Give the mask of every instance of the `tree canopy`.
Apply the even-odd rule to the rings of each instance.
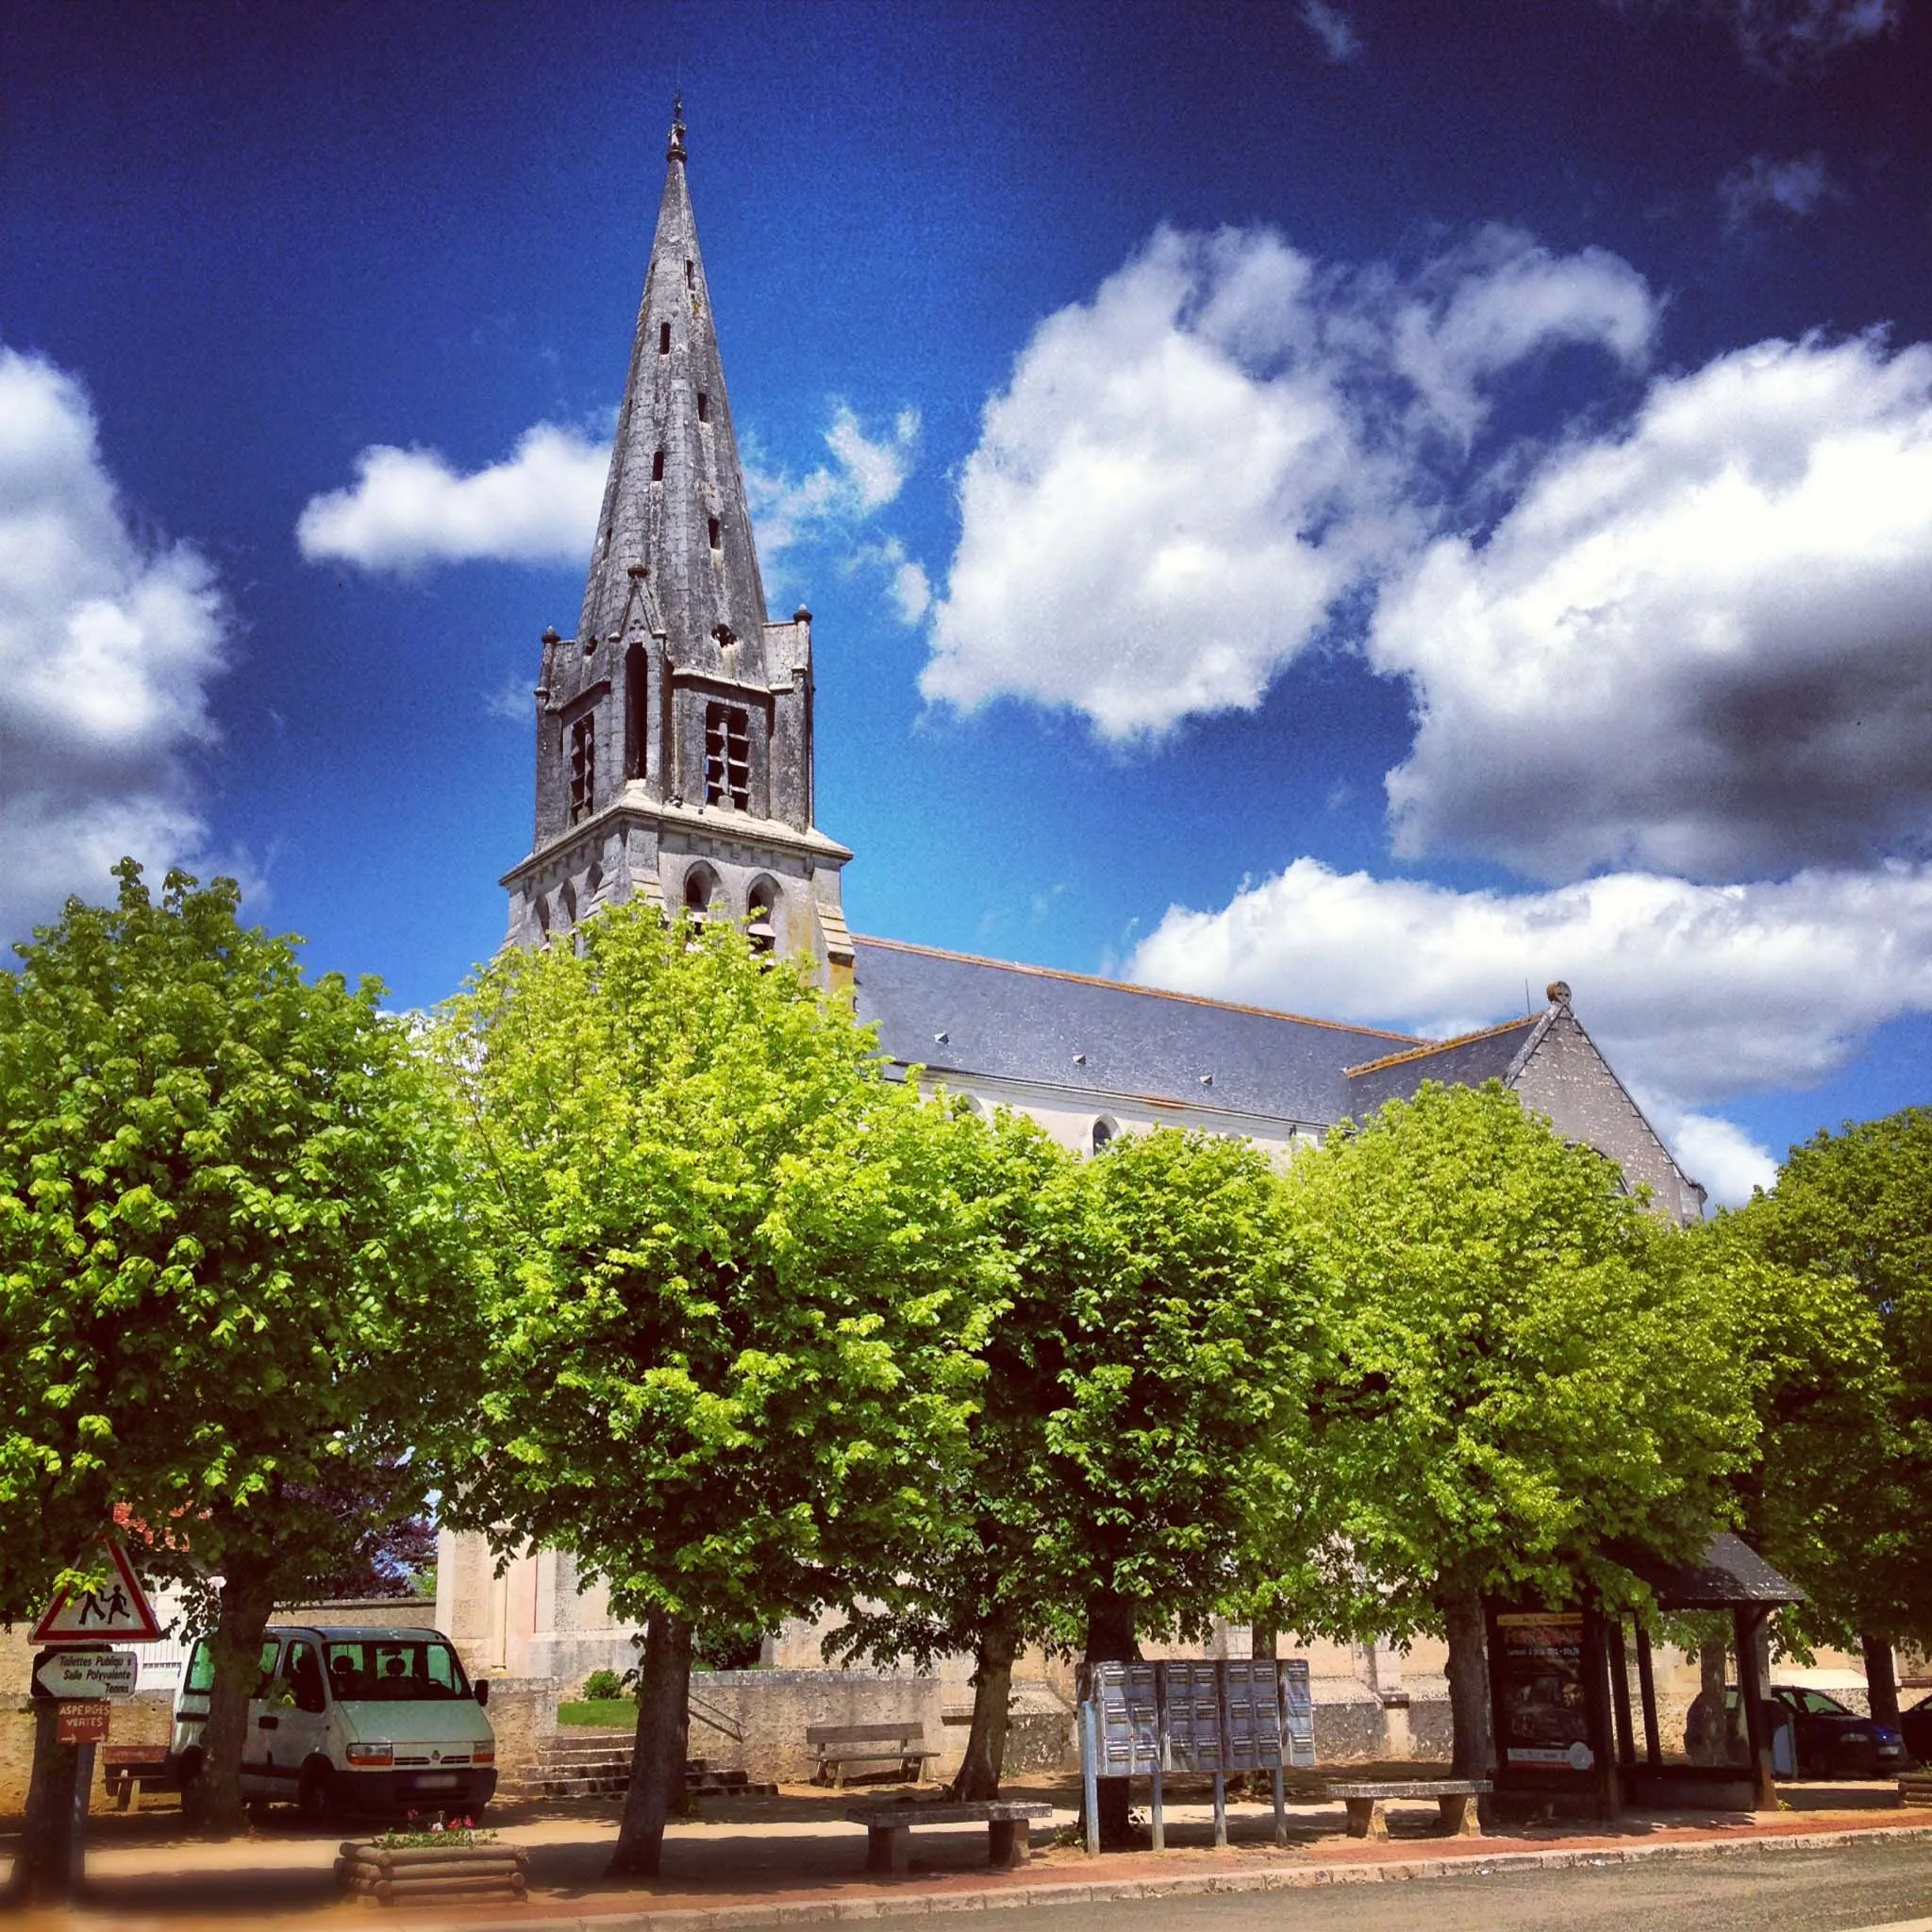
[[[218,1824],[236,1817],[242,1725],[261,1629],[276,1599],[353,1553],[377,1516],[408,1517],[423,1499],[406,1458],[435,1399],[449,1396],[469,1351],[448,1146],[404,1024],[381,1012],[378,983],[303,977],[295,941],[240,924],[236,884],[171,873],[157,903],[133,861],[122,862],[118,904],[103,909],[70,901],[59,923],[19,948],[21,969],[0,977],[0,1599],[19,1613],[113,1521],[131,1524],[146,1568],[194,1577],[221,1576],[217,1683],[207,1744],[206,1807]]]
[[[1891,1645],[1932,1640],[1932,1557],[1924,1533],[1924,1499],[1932,1491],[1932,1108],[1911,1108],[1887,1118],[1824,1132],[1790,1151],[1774,1188],[1707,1231],[1708,1241],[1727,1254],[1748,1312],[1745,1333],[1761,1365],[1762,1463],[1744,1483],[1750,1531],[1811,1598],[1795,1622],[1813,1639],[1864,1642],[1877,1710],[1896,1701],[1890,1680]]]
[[[484,1392],[467,1436],[445,1449],[451,1522],[485,1529],[505,1548],[531,1540],[571,1552],[583,1574],[606,1578],[613,1608],[647,1620],[638,1751],[614,1870],[654,1870],[673,1777],[681,1782],[685,1668],[693,1625],[764,1628],[891,1578],[940,1533],[934,1511],[982,1384],[975,1352],[1007,1271],[955,1184],[960,1142],[979,1128],[894,1078],[842,998],[820,991],[798,962],[756,955],[727,922],[665,924],[653,907],[639,902],[600,914],[571,946],[501,954],[442,1015],[439,1051],[462,1111],[485,1319]]]
[[[1448,1637],[1457,1772],[1484,1763],[1490,1751],[1480,1595],[1521,1591],[1560,1602],[1579,1575],[1615,1580],[1602,1545],[1633,1537],[1671,1556],[1689,1554],[1724,1519],[1727,1478],[1750,1457],[1757,1427],[1726,1314],[1683,1243],[1624,1191],[1617,1170],[1591,1149],[1567,1144],[1494,1082],[1480,1090],[1428,1086],[1293,1164],[1287,1189],[1331,1288],[1310,1410],[1320,1516],[1333,1540],[1296,1622],[1360,1636],[1441,1628]]]

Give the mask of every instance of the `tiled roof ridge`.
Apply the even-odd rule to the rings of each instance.
[[[1345,1075],[1351,1079],[1373,1072],[1495,1037],[1520,1027],[1532,1026],[1546,1015],[1532,1014],[1518,1017],[1507,1022],[1452,1038],[1421,1045],[1408,1050],[1345,1069]]]
[[[856,943],[1129,992],[1137,994],[1324,1028],[1414,1043],[1421,1038],[1383,1028],[1351,1024],[1101,977],[1095,975],[968,954],[924,944],[854,934]],[[1434,1050],[1425,1043],[1417,1051]],[[1407,1052],[1392,1058],[1408,1058]]]

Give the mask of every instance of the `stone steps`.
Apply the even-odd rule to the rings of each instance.
[[[543,1799],[569,1799],[621,1795],[628,1787],[633,1749],[632,1733],[588,1730],[580,1737],[558,1737],[543,1744],[536,1767],[522,1775],[507,1777],[499,1784],[497,1797],[506,1802]],[[688,1759],[684,1770],[688,1795],[774,1795],[775,1785],[752,1782],[744,1772],[712,1767],[705,1759]]]

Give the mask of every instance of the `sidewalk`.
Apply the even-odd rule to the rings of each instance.
[[[864,1873],[865,1831],[842,1819],[846,1805],[893,1794],[874,1787],[841,1792],[790,1786],[774,1797],[708,1802],[705,1819],[675,1824],[667,1833],[662,1874],[654,1884],[611,1885],[602,1878],[617,1831],[615,1800],[505,1809],[497,1828],[503,1840],[528,1848],[530,1896],[525,1904],[388,1912],[346,1902],[336,1892],[331,1867],[341,1836],[273,1829],[215,1845],[182,1839],[177,1813],[95,1820],[90,1846],[90,1902],[77,1915],[39,1921],[105,1932],[177,1932],[193,1925],[356,1925],[369,1932],[750,1932],[750,1928],[1012,1907],[1428,1878],[1462,1867],[1530,1864],[1546,1869],[1611,1861],[1799,1849],[1856,1837],[1932,1839],[1932,1808],[1902,1809],[1889,1786],[1796,1786],[1778,1814],[1634,1814],[1612,1827],[1583,1824],[1516,1824],[1481,1840],[1436,1838],[1434,1805],[1391,1806],[1391,1839],[1375,1843],[1347,1839],[1341,1806],[1291,1805],[1289,1848],[1272,1844],[1272,1815],[1266,1805],[1231,1805],[1229,1847],[1215,1851],[1207,1804],[1170,1804],[1168,1851],[1088,1856],[1072,1844],[1037,1841],[1033,1860],[1016,1872],[988,1869],[985,1827],[926,1828],[914,1833],[912,1874],[891,1881]],[[1008,1794],[1054,1804],[1053,1825],[1071,1839],[1076,1795],[1066,1781],[1015,1782]],[[12,1834],[0,1836],[0,1854],[10,1863]]]

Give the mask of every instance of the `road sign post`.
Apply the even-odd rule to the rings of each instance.
[[[124,1548],[109,1539],[72,1567],[106,1577],[96,1588],[61,1588],[31,1631],[30,1641],[45,1647],[36,1661],[32,1688],[36,1723],[34,1757],[25,1824],[5,1902],[16,1906],[69,1904],[76,1898],[84,1876],[85,1827],[96,1745],[108,1736],[109,1695],[131,1693],[135,1675],[133,1657],[108,1648],[109,1642],[157,1641],[163,1633]]]

